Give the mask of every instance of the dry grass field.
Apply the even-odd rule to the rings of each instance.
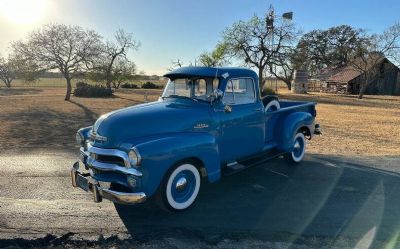
[[[311,141],[309,145],[309,151],[313,153],[338,156],[342,155],[352,157],[375,157],[396,156],[400,157],[400,96],[366,96],[361,101],[354,95],[340,95],[321,93],[310,93],[306,95],[292,94],[287,91],[280,90],[280,98],[295,100],[304,100],[317,102],[317,119],[323,130],[323,135]]]
[[[123,90],[117,91],[114,98],[105,99],[85,98],[78,98],[72,97],[71,101],[64,101],[63,97],[65,93],[65,88],[16,88],[10,89],[0,88],[0,104],[1,108],[0,119],[0,151],[14,150],[12,151],[50,149],[75,150],[74,134],[78,128],[91,125],[98,116],[109,111],[128,106],[138,104],[145,101],[144,92],[148,95],[148,101],[156,100],[161,92],[160,90]],[[400,156],[400,97],[386,96],[367,96],[362,100],[358,100],[356,96],[315,93],[304,95],[291,94],[287,91],[279,89],[280,98],[285,99],[313,101],[317,102],[318,120],[323,129],[323,136],[316,138],[309,143],[308,152],[317,154],[352,157],[371,157]]]

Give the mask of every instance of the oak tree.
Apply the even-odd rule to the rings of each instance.
[[[298,34],[298,31],[292,22],[285,21],[279,18],[275,19],[274,29],[267,29],[266,17],[253,16],[250,20],[237,22],[223,31],[223,43],[226,44],[228,53],[232,56],[244,62],[244,64],[257,69],[259,77],[259,83],[260,89],[263,89],[265,83],[264,78],[264,72],[278,61],[274,60],[274,56],[278,56],[286,48],[292,47],[295,40]],[[272,44],[272,35],[274,36],[273,46]]]
[[[85,30],[81,27],[77,26],[69,26],[62,24],[48,24],[33,32],[25,39],[12,43],[12,47],[16,55],[28,64],[36,65],[41,71],[58,70],[66,80],[67,88],[65,99],[69,101],[72,89],[71,82],[72,79],[83,72],[92,65],[93,61],[98,57],[101,51],[101,38],[99,34],[92,30]]]

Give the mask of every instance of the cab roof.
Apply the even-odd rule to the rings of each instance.
[[[244,68],[232,67],[181,67],[174,70],[164,75],[166,77],[172,79],[188,76],[211,77],[223,78],[244,76],[256,78],[258,77],[256,73],[252,70]]]

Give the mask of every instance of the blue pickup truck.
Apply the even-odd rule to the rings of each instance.
[[[128,107],[102,115],[92,126],[80,129],[75,136],[80,146],[80,160],[73,165],[71,171],[72,185],[93,193],[95,203],[100,201],[104,198],[120,204],[130,204],[141,203],[152,197],[168,209],[174,211],[185,210],[193,204],[199,192],[202,181],[216,182],[224,175],[238,172],[248,167],[265,162],[269,159],[283,155],[292,165],[301,162],[305,154],[306,140],[320,133],[319,125],[315,123],[316,114],[315,103],[307,102],[279,101],[276,97],[270,96],[261,98],[257,74],[251,70],[239,68],[184,67],[170,72],[165,75],[169,80],[159,101]]]

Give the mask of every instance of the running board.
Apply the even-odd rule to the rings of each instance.
[[[256,166],[264,163],[272,159],[284,154],[275,149],[273,149],[265,152],[239,161],[235,161],[227,164],[226,165],[222,170],[223,175],[231,175],[242,171],[250,167]]]
[[[239,163],[236,161],[227,164],[225,168],[224,166],[223,173],[225,175],[230,175],[241,171],[249,167]]]

